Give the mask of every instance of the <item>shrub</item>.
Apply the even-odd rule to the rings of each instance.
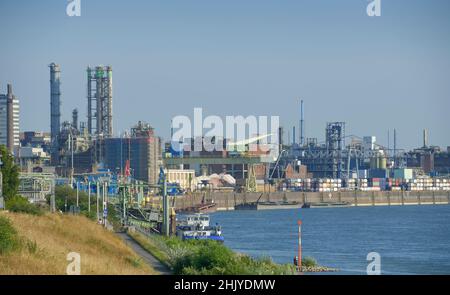
[[[271,274],[293,274],[294,268],[287,265],[280,265],[273,262],[270,258],[266,257],[255,259],[249,256],[235,253],[230,249],[224,245],[210,240],[202,240],[182,241],[176,238],[166,239],[166,244],[168,248],[169,261],[173,268],[174,274],[191,275],[234,275]]]
[[[6,209],[7,209],[12,212],[25,213],[35,215],[42,215],[43,213],[41,209],[35,205],[28,202],[29,201],[25,198],[20,196],[17,196],[10,199],[6,202]]]
[[[302,266],[307,267],[313,267],[317,266],[317,263],[315,259],[310,257],[304,257],[306,258],[302,259]]]
[[[18,248],[19,244],[19,240],[17,234],[17,232],[13,227],[9,219],[5,218],[7,217],[0,216],[0,255],[2,255],[14,250]]]

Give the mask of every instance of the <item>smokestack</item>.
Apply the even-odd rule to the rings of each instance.
[[[296,143],[296,133],[295,126],[293,126],[293,145],[297,144]]]
[[[12,92],[12,86],[11,84],[7,84],[7,147],[10,152],[10,153],[14,153],[14,111],[13,113],[14,98],[15,98]]]
[[[428,131],[429,130],[425,129],[423,131],[423,147],[428,147]]]
[[[76,109],[75,108],[72,112],[72,127],[78,130],[78,110]]]
[[[60,116],[61,118],[60,109],[60,98],[61,94],[60,85],[60,68],[58,64],[53,63],[49,65],[50,69],[50,87],[51,121],[51,161],[53,165],[57,165],[58,158],[59,146],[58,141],[60,130]]]
[[[280,149],[281,152],[283,145],[283,128],[281,127],[279,127],[278,134],[278,142]]]

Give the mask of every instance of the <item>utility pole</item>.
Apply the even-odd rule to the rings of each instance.
[[[106,193],[107,185],[105,181],[103,184],[103,223],[106,228],[107,224],[106,219],[107,217],[107,191]]]
[[[0,170],[0,209],[4,209],[5,207],[3,194],[2,179],[2,174]],[[0,166],[2,165],[1,161],[1,157],[0,160]]]
[[[76,201],[77,211],[79,207],[79,183],[77,180],[76,185]]]
[[[122,190],[123,200],[123,224],[125,227],[126,223],[126,186],[123,186],[123,192]]]
[[[163,229],[163,233],[165,236],[169,236],[170,232],[169,227],[170,229],[169,222],[169,214],[170,210],[169,205],[169,199],[167,193],[167,183],[166,174],[167,173],[163,172]]]
[[[105,224],[105,219],[104,221],[105,217],[105,183],[102,183],[102,223]]]
[[[68,136],[69,138],[69,147],[71,151],[71,175],[70,179],[71,185],[73,185],[74,169],[74,156],[73,141],[73,137],[71,133],[71,131]]]
[[[301,231],[302,222],[299,218],[298,223],[298,263],[297,261],[298,271],[301,272],[302,270],[302,248]]]
[[[91,210],[91,183],[92,182],[88,181],[88,211],[90,214]]]
[[[100,190],[99,183],[97,180],[96,187],[96,195],[97,203],[96,201],[97,217],[97,222],[98,222],[100,218],[99,217],[99,202]]]

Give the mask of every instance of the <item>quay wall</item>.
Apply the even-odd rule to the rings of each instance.
[[[201,203],[203,199],[208,201],[212,201],[217,204],[217,210],[234,210],[234,206],[242,203],[261,201],[284,201],[282,200],[295,201],[300,203],[335,202],[347,202],[355,206],[407,205],[446,204],[450,204],[450,191],[415,191],[393,192],[386,191],[382,192],[347,191],[343,192],[282,192],[260,193],[211,192],[199,192],[191,195],[179,196],[175,198],[175,208],[180,209],[194,206]]]

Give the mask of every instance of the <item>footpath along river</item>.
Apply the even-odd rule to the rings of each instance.
[[[211,223],[219,223],[222,227],[226,245],[235,251],[248,254],[255,257],[270,256],[275,261],[281,263],[291,263],[297,252],[297,219],[301,219],[303,223],[302,229],[303,257],[310,256],[315,258],[320,265],[341,269],[337,274],[366,274],[366,268],[369,263],[366,259],[369,252],[378,252],[381,256],[381,274],[450,274],[450,205],[424,206],[395,206],[331,208],[279,210],[218,212],[211,214]]]

